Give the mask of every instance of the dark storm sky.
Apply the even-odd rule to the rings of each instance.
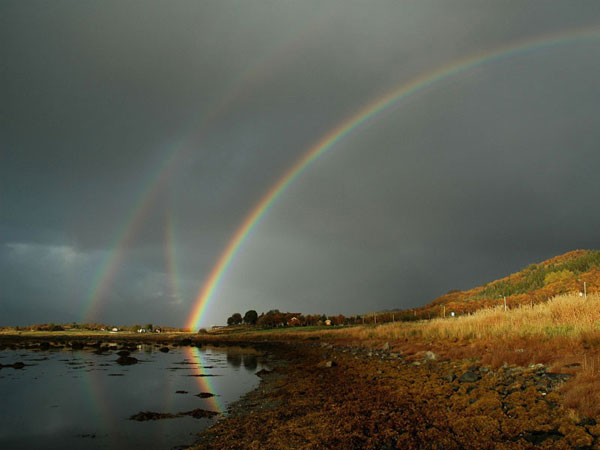
[[[177,326],[184,325],[199,289],[242,220],[281,175],[329,131],[373,100],[415,77],[464,57],[543,35],[551,35],[600,24],[600,4],[596,1],[301,1],[98,2],[65,1],[43,2],[3,1],[0,5],[0,325],[93,320],[118,324],[151,322]],[[574,248],[599,248],[600,210],[597,206],[600,128],[600,38],[552,46],[493,62],[438,84],[395,106],[337,144],[303,172],[265,215],[233,260],[202,322],[207,325],[221,323],[234,311],[282,309],[305,313],[348,314],[421,305],[451,289],[466,289]]]

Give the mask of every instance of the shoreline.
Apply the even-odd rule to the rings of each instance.
[[[479,346],[462,343],[400,342],[360,341],[330,334],[255,334],[205,335],[186,334],[141,336],[137,335],[0,335],[0,347],[62,349],[87,347],[91,349],[119,343],[180,346],[199,345],[251,347],[263,352],[274,371],[262,375],[259,386],[231,404],[227,415],[199,434],[191,449],[337,448],[350,449],[431,448],[460,449],[498,448],[509,449],[544,448],[598,448],[600,444],[600,417],[585,417],[564,406],[563,389],[582,368],[580,362],[555,367],[550,364],[490,364],[493,347],[480,352]],[[512,351],[519,359],[529,351],[526,347]]]
[[[573,376],[558,373],[541,364],[522,367],[507,364],[495,369],[481,365],[474,359],[438,359],[439,355],[408,357],[386,350],[373,350],[322,343],[294,344],[289,362],[279,367],[255,389],[230,406],[231,413],[200,434],[198,441],[190,449],[332,448],[357,449],[427,448],[466,449],[493,448],[519,449],[536,448],[596,448],[600,443],[600,427],[594,418],[579,418],[560,406],[561,398],[560,387]]]

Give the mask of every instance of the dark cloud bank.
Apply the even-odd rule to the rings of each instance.
[[[375,98],[415,76],[471,54],[532,37],[600,24],[600,7],[597,2],[422,1],[418,2],[222,2],[70,3],[3,2],[0,9],[0,325],[81,320],[106,261],[131,217],[140,218],[122,248],[122,258],[94,317],[102,322],[184,324],[199,287],[243,218],[283,172],[328,131]],[[279,309],[313,313],[353,313],[421,305],[451,289],[469,288],[574,248],[599,248],[598,178],[600,130],[600,38],[546,48],[489,64],[415,95],[376,118],[317,160],[277,201],[243,245],[217,291],[204,323],[221,323],[234,311]],[[174,162],[158,184],[152,184],[166,160],[175,153]],[[144,209],[135,216],[144,192],[151,192]]]

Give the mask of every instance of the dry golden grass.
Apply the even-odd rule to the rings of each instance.
[[[443,318],[420,322],[383,324],[377,327],[361,327],[333,330],[329,333],[346,335],[360,340],[379,339],[396,340],[410,338],[419,338],[433,341],[444,340],[484,340],[496,338],[515,338],[526,337],[555,338],[559,337],[576,338],[600,343],[600,295],[589,295],[585,298],[575,295],[563,295],[556,297],[545,303],[529,307],[522,307],[505,311],[503,307],[480,310],[472,314],[453,318]]]

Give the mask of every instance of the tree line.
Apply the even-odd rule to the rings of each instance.
[[[341,314],[328,316],[324,314],[306,315],[300,313],[290,312],[280,312],[277,308],[264,313],[259,314],[254,310],[249,310],[243,316],[239,313],[232,314],[227,320],[227,326],[243,325],[249,325],[264,328],[269,328],[293,326],[310,326],[327,325],[338,326],[360,324],[364,324],[385,323],[397,321],[408,321],[422,319],[407,311],[375,313],[360,315],[345,316]]]

